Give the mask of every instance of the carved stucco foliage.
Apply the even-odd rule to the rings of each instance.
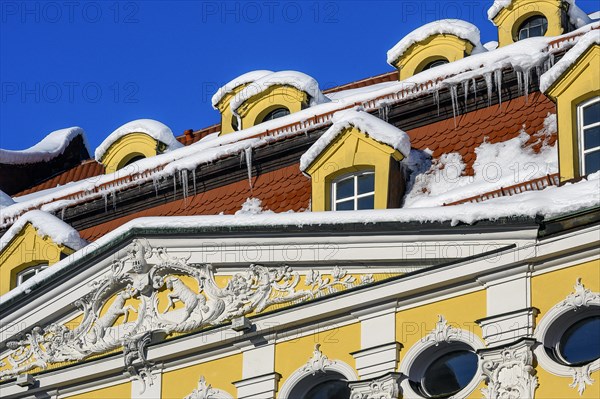
[[[192,391],[193,392],[182,399],[228,399],[232,398],[229,394],[219,389],[214,388],[209,384],[206,381],[204,376],[201,376],[198,382],[197,388]]]
[[[308,361],[306,365],[304,366],[303,371],[310,374],[314,375],[320,372],[326,372],[326,368],[333,366],[335,362],[328,359],[328,357],[322,353],[320,349],[321,346],[318,342],[315,346],[312,357]]]
[[[91,292],[74,304],[83,311],[82,322],[74,329],[55,323],[42,327],[36,326],[20,340],[9,342],[8,347],[13,351],[6,359],[13,368],[0,372],[0,381],[36,369],[44,370],[53,363],[77,361],[120,348],[124,349],[125,370],[134,378],[143,379],[151,384],[151,371],[153,366],[145,357],[145,348],[153,339],[173,333],[186,333],[209,326],[222,324],[234,318],[260,312],[274,304],[291,304],[316,298],[345,289],[372,282],[372,275],[363,276],[359,281],[337,266],[326,276],[319,271],[309,270],[303,289],[299,289],[300,275],[287,266],[269,267],[254,264],[249,265],[246,271],[233,275],[224,289],[217,285],[211,264],[190,264],[187,259],[169,255],[165,248],[151,247],[146,240],[134,240],[128,249],[126,256],[113,262],[110,273],[100,280],[93,283]],[[167,304],[159,303],[159,290],[167,291]],[[197,293],[185,283],[192,278],[199,288]],[[114,297],[114,301],[101,316],[101,311],[109,300]],[[127,304],[131,297],[139,302],[136,308]],[[138,313],[135,321],[129,321],[131,313]],[[121,315],[125,318],[123,323],[114,325]],[[180,302],[183,306],[174,310],[174,302]]]
[[[533,366],[533,353],[531,348],[534,344],[534,340],[526,340],[513,347],[500,349],[495,351],[489,352],[484,356],[485,359],[482,366],[484,376],[487,383],[487,387],[482,389],[482,393],[486,399],[508,398],[513,399],[530,399],[534,397],[534,393],[538,385],[538,380],[535,374],[535,370]]]

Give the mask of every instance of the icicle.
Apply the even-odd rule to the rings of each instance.
[[[105,212],[107,212],[108,197],[108,193],[104,191],[103,196],[105,208]]]
[[[502,102],[502,90],[501,92],[502,86],[502,70],[500,69],[494,71],[494,76],[498,93],[499,107],[501,110]]]
[[[474,77],[472,80],[473,91],[475,99],[476,103],[477,101],[477,85],[476,80]]]
[[[462,82],[462,86],[464,94],[464,98],[465,108],[466,110],[468,98],[468,92],[469,82],[470,81],[466,80]]]
[[[389,108],[388,104],[382,103],[384,104],[380,104],[380,106],[378,110],[379,118],[387,122],[388,120]]]
[[[244,154],[245,152],[245,157],[247,169],[249,184],[251,191],[253,187],[252,182],[252,147],[249,147],[245,149]]]
[[[153,177],[153,184],[155,191],[155,196],[158,197],[158,192],[159,186],[158,179],[159,181],[158,177],[154,176]]]
[[[483,74],[485,81],[487,89],[488,105],[489,106],[491,105],[491,101],[493,86],[492,77],[492,73],[488,72]]]
[[[456,126],[456,117],[458,113],[458,107],[457,100],[458,102],[457,95],[457,86],[455,85],[451,85],[450,88],[450,93],[451,97],[453,114],[455,128]]]
[[[116,210],[116,191],[111,191],[112,203],[113,210]]]
[[[197,193],[196,186],[196,176],[195,169],[193,169],[192,172],[193,183],[194,195],[198,194]]]
[[[184,201],[185,205],[187,205],[188,189],[188,173],[187,169],[184,169],[180,171],[180,178],[182,185]]]
[[[528,101],[529,81],[530,77],[530,69],[526,69],[523,73],[523,83],[525,98],[527,104]]]
[[[174,195],[174,199],[176,199],[177,189],[176,175],[177,174],[173,173],[173,179]]]
[[[518,88],[518,95],[521,96],[523,92],[523,74],[521,70],[515,69],[516,76],[517,80]]]
[[[64,217],[66,208],[63,207],[61,211],[61,220],[64,220]]]
[[[437,84],[436,87],[434,91],[433,92],[433,101],[435,105],[436,103],[437,109],[437,113],[438,117],[440,114],[440,110],[439,95],[439,87]]]

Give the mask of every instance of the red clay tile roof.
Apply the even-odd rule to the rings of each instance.
[[[39,184],[22,191],[13,196],[20,196],[32,193],[66,184],[72,182],[99,175],[104,174],[104,166],[92,159],[84,161],[80,164],[57,175],[52,177],[45,181]]]
[[[245,179],[241,181],[191,196],[186,199],[177,200],[139,212],[112,220],[108,222],[80,231],[82,238],[90,241],[94,241],[110,231],[133,219],[148,216],[216,215],[222,212],[226,214],[232,214],[239,210],[244,202],[250,197],[259,198],[262,202],[263,209],[268,209],[275,212],[300,211],[307,208],[310,200],[310,180],[301,173],[298,163],[275,171],[262,174],[253,178],[253,189],[250,190],[249,182]]]
[[[465,173],[469,175],[473,174],[472,165],[476,158],[475,149],[487,138],[488,142],[495,143],[509,140],[518,136],[523,126],[528,134],[533,135],[543,128],[544,120],[548,114],[556,112],[555,104],[541,93],[537,92],[529,95],[528,100],[523,96],[503,103],[500,111],[497,106],[488,107],[462,115],[456,117],[456,126],[453,118],[448,119],[407,131],[410,137],[412,147],[421,150],[428,148],[433,151],[433,157],[437,158],[444,154],[459,152],[467,166]],[[556,134],[549,139],[548,145],[554,145],[556,138]],[[534,143],[538,139],[531,137],[530,144]],[[534,151],[540,148],[534,146]]]

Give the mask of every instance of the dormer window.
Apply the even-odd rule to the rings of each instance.
[[[527,19],[526,21],[522,23],[518,30],[518,40],[526,39],[532,37],[540,37],[545,35],[548,29],[548,20],[544,16],[540,15],[536,15]]]
[[[262,122],[264,122],[272,120],[286,116],[290,114],[290,110],[284,107],[280,107],[270,112],[263,118]]]
[[[374,209],[375,187],[375,176],[374,171],[370,170],[344,176],[332,183],[332,210],[336,211]]]
[[[596,97],[577,106],[578,112],[578,124],[580,149],[581,175],[587,175],[596,172],[600,170],[600,97]]]
[[[48,267],[48,263],[40,263],[40,264],[33,266],[29,267],[17,274],[17,286],[18,286],[22,284],[42,271]]]

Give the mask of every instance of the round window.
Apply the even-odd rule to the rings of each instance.
[[[446,59],[439,59],[437,60],[436,60],[427,64],[423,69],[424,70],[422,71],[427,70],[443,65],[447,64],[450,62]]]
[[[548,26],[548,22],[546,18],[540,15],[536,15],[527,19],[519,28],[518,33],[518,40],[526,39],[532,37],[538,37],[543,36],[546,34]]]
[[[336,380],[329,381],[323,382],[311,388],[308,392],[304,397],[304,399],[346,399],[350,398],[350,389],[345,381]]]
[[[264,122],[286,116],[290,114],[290,111],[286,108],[285,107],[281,107],[274,110],[268,113],[262,120],[262,122]]]
[[[556,349],[555,350],[563,361],[569,365],[581,365],[589,363],[600,358],[600,315],[597,315],[579,320],[566,329],[562,335]]]
[[[420,354],[409,372],[410,385],[414,391],[427,398],[446,398],[455,395],[470,385],[477,374],[479,359],[473,348],[463,342],[451,342],[432,347]]]

